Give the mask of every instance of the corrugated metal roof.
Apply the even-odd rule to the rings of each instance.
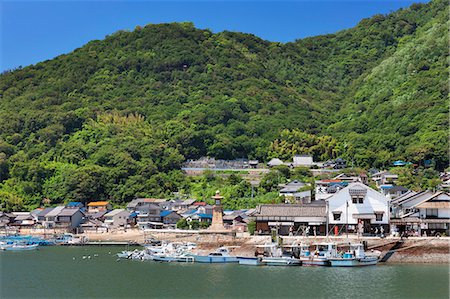
[[[108,202],[104,201],[95,201],[97,202],[92,202],[88,203],[88,206],[92,207],[93,206],[105,206],[109,204]]]

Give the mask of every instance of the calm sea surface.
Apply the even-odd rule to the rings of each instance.
[[[119,247],[42,247],[38,250],[26,252],[0,252],[0,280],[1,286],[0,298],[168,298],[384,298],[449,298],[449,267],[445,265],[384,265],[362,268],[280,267],[263,267],[241,266],[234,264],[185,264],[130,261],[116,261],[115,253],[123,249]],[[82,259],[83,255],[91,255],[91,259]]]

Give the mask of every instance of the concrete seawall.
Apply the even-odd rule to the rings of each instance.
[[[107,233],[94,233],[84,234],[91,242],[121,242],[142,243],[147,239],[151,238],[162,240],[181,242],[193,242],[197,244],[200,251],[205,252],[213,250],[220,246],[241,246],[235,250],[236,255],[253,256],[257,245],[261,245],[270,242],[270,236],[249,236],[248,233],[220,232],[220,233],[203,230],[197,231],[173,230],[149,230],[144,232],[134,229],[125,231],[115,231]],[[375,249],[382,252],[383,261],[386,263],[441,263],[450,264],[450,237],[415,237],[404,239],[387,237],[387,238],[364,237],[359,239],[354,236],[350,236],[348,240],[344,237],[329,237],[328,239],[324,237],[291,237],[285,236],[282,243],[287,245],[297,242],[313,243],[327,240],[339,242],[352,241],[363,241],[367,243],[367,250]]]

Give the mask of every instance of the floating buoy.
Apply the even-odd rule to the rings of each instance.
[[[88,256],[88,259],[91,259],[91,256]]]
[[[73,257],[73,260],[75,260],[75,257]]]
[[[83,259],[86,259],[86,256],[83,256]]]

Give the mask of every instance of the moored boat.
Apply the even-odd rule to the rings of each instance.
[[[9,244],[5,246],[1,246],[2,250],[13,251],[22,251],[38,249],[36,248],[40,245],[36,244],[13,244],[11,245]]]
[[[282,248],[278,244],[274,243],[267,244],[258,246],[256,246],[264,249],[263,257],[261,259],[261,263],[265,265],[272,266],[299,266],[302,264],[301,260],[296,258],[291,254],[283,253]]]
[[[238,263],[239,261],[237,256],[234,256],[230,254],[230,247],[221,247],[216,250],[217,251],[212,252],[207,255],[188,255],[192,257],[193,257],[195,262],[204,263]]]
[[[264,264],[261,257],[238,257],[239,264],[242,265],[248,265],[255,266],[264,265]]]
[[[346,251],[331,258],[329,260],[332,267],[349,267],[364,266],[375,265],[378,263],[380,256],[380,251],[374,251],[368,254],[364,250],[363,244],[358,243],[356,244],[348,244],[346,247]]]
[[[280,257],[266,257],[262,258],[261,262],[265,265],[270,266],[300,266],[302,265],[302,261],[293,257],[282,256]]]
[[[329,258],[336,256],[336,244],[331,242],[325,242],[313,244],[314,250],[311,252],[309,248],[309,245],[305,244],[300,244],[300,259],[304,265],[315,266],[330,266]]]

